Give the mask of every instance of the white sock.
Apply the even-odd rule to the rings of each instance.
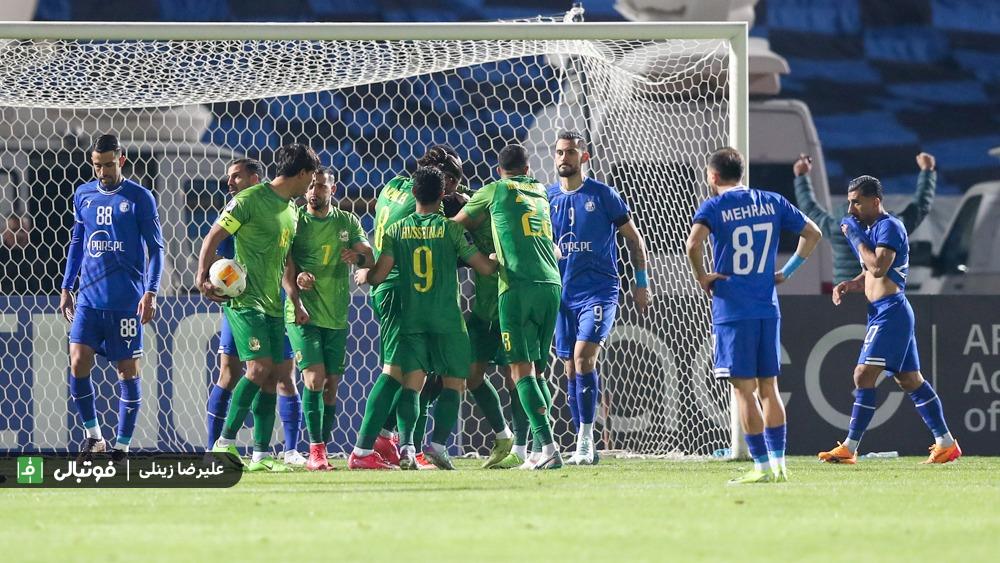
[[[509,428],[505,426],[503,430],[495,434],[495,437],[499,439],[510,439],[513,435]]]
[[[855,453],[858,449],[860,441],[858,440],[853,440],[848,438],[842,443],[851,453]]]
[[[773,473],[777,474],[784,470],[785,466],[785,460],[784,456],[778,457],[769,456],[769,464],[771,469]]]
[[[953,445],[955,441],[950,432],[948,432],[943,435],[935,438],[935,442],[937,446],[944,447],[949,447]]]
[[[90,427],[85,429],[88,438],[100,440],[104,438],[103,437],[99,425],[94,425],[96,426]]]
[[[579,434],[580,439],[585,440],[589,442],[593,442],[593,423],[581,423],[580,427]]]
[[[128,452],[129,450],[129,444],[122,444],[116,443],[114,447],[116,449],[123,452]]]
[[[548,443],[550,444],[543,445],[541,455],[544,458],[548,458],[555,454],[557,450],[554,443]]]
[[[754,463],[754,469],[761,472],[766,471],[764,470],[768,468],[768,462],[759,462],[755,460]]]
[[[411,445],[404,445],[399,447],[399,452],[402,457],[407,457],[411,454],[415,455],[415,446]]]
[[[222,447],[227,447],[231,445],[235,442],[231,439],[227,439],[220,436],[221,437],[217,439],[216,445]]]
[[[383,428],[379,432],[379,436],[385,438],[392,439],[392,438],[394,434],[392,431],[387,430]]]
[[[446,446],[442,444],[431,442],[430,446],[436,453],[441,454],[445,454],[446,452]]]
[[[373,454],[373,449],[365,449],[355,446],[352,453],[358,457],[362,457]]]
[[[512,448],[512,452],[520,458],[525,459],[527,455],[527,445],[514,445]]]
[[[251,462],[258,462],[270,456],[270,452],[266,452],[254,450],[252,453]]]

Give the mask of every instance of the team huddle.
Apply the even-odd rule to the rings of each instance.
[[[235,441],[249,413],[253,416],[253,448],[246,471],[331,470],[327,449],[337,420],[337,388],[347,365],[351,275],[358,286],[370,285],[370,305],[378,322],[381,369],[370,390],[348,465],[350,469],[455,469],[447,448],[467,389],[494,433],[492,449],[482,468],[554,469],[599,463],[593,435],[600,388],[598,355],[614,324],[621,290],[616,235],[624,237],[634,272],[631,297],[641,314],[650,303],[645,242],[630,217],[629,207],[614,189],[582,173],[590,157],[584,136],[570,130],[559,134],[554,150],[559,182],[547,188],[530,175],[526,149],[510,144],[497,154],[498,179],[473,192],[463,185],[462,159],[451,146],[431,146],[412,173],[396,176],[378,194],[371,243],[358,217],[334,204],[335,178],[309,147],[295,143],[276,150],[272,181],[257,160],[237,159],[226,170],[231,199],[202,241],[195,281],[204,298],[223,305],[218,379],[208,392],[206,448],[242,464]],[[98,179],[76,189],[73,226],[59,310],[70,323],[70,389],[86,434],[80,456],[106,453],[115,461],[126,457],[142,402],[138,369],[144,325],[154,317],[164,248],[152,192],[123,177],[124,155],[115,135],[101,135],[89,154]],[[781,195],[743,187],[744,163],[738,151],[721,148],[708,159],[707,180],[718,195],[704,202],[695,214],[686,249],[697,281],[712,298],[715,376],[732,384],[754,469],[732,483],[785,481],[785,411],[776,386],[780,368],[780,314],[775,286],[792,276],[822,238],[816,226]],[[912,311],[904,294],[909,249],[905,231],[883,208],[879,180],[864,176],[849,186],[850,213],[842,227],[864,268],[861,276],[834,289],[834,304],[847,292],[863,290],[870,303],[868,330],[855,372],[856,396],[847,440],[819,458],[830,463],[855,463],[859,441],[875,410],[875,384],[884,370],[908,392],[936,439],[928,462],[945,463],[962,455],[945,422],[939,398],[920,374]],[[564,461],[552,432],[552,395],[545,374],[553,344],[567,376],[566,398],[577,435],[575,453]],[[97,419],[91,371],[97,353],[116,365],[119,381],[119,420],[114,444],[104,439]],[[245,273],[245,289],[228,297],[212,270],[232,259]],[[797,252],[781,270],[775,267],[779,230],[800,234]],[[472,269],[475,291],[470,311],[461,310],[458,272],[463,265]],[[488,374],[495,365],[511,397],[510,425]],[[270,443],[278,409],[285,436],[282,459],[274,457]],[[715,272],[706,272],[703,245],[711,236]],[[308,458],[297,452],[302,419],[305,423]],[[300,398],[294,376],[296,368],[304,381]],[[424,445],[428,421],[434,429]]]

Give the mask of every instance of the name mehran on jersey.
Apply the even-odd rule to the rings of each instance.
[[[725,222],[735,221],[750,218],[768,215],[772,216],[776,214],[774,205],[770,203],[766,203],[762,205],[753,205],[721,211],[722,219]]]

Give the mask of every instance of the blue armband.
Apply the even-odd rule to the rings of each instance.
[[[635,275],[635,283],[637,288],[648,288],[648,279],[646,270],[636,270]]]
[[[806,259],[795,253],[786,263],[780,271],[783,276],[786,280],[791,278],[794,273],[801,265],[805,263]]]

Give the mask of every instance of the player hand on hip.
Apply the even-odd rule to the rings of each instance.
[[[315,276],[308,272],[300,272],[296,279],[296,283],[299,289],[304,291],[308,291],[313,289],[315,282]]]
[[[72,293],[68,289],[63,289],[61,293],[59,309],[65,319],[69,322],[73,321],[75,314],[75,300]]]
[[[633,287],[633,291],[632,293],[633,299],[640,313],[645,313],[646,310],[650,302],[650,294],[648,288]]]
[[[783,273],[779,271],[774,273],[774,281],[775,285],[779,285],[785,281],[786,279]]]
[[[207,278],[199,284],[198,289],[205,298],[216,303],[223,303],[228,302],[229,298],[216,293],[216,288]]]
[[[145,292],[139,302],[136,313],[140,318],[141,324],[146,324],[154,318],[157,310],[156,294],[151,292]]]
[[[718,273],[709,273],[699,278],[698,282],[702,289],[711,297],[714,283],[718,280],[727,280],[729,277]]]

